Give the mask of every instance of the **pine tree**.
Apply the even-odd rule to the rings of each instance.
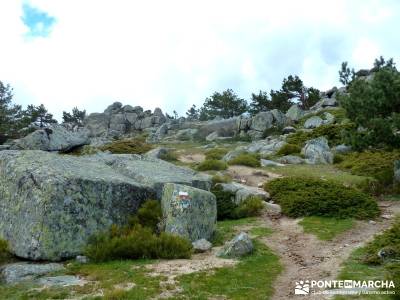
[[[198,110],[195,104],[193,104],[191,108],[186,112],[186,115],[189,120],[198,120],[199,118],[199,108]]]
[[[81,126],[83,125],[83,122],[86,116],[86,110],[84,110],[80,111],[77,107],[75,107],[72,109],[72,113],[70,113],[63,111],[63,121],[66,123],[72,123],[76,125]]]
[[[252,93],[249,109],[250,114],[254,115],[260,112],[265,111],[271,109],[271,102],[268,96],[268,93],[260,90],[258,94],[256,94]]]
[[[57,123],[57,120],[54,119],[52,114],[48,113],[48,111],[42,103],[41,105],[37,106],[32,105],[28,105],[27,109],[25,112],[25,116],[29,119],[31,123],[35,123],[36,124],[41,128],[45,127],[51,124]]]

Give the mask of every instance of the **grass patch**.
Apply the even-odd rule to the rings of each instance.
[[[283,213],[291,217],[314,216],[322,216],[340,218],[355,218],[362,219],[373,218],[379,215],[379,209],[375,200],[370,196],[353,188],[344,186],[333,181],[324,180],[300,177],[287,177],[276,179],[266,183],[265,188],[274,200],[281,205]]]
[[[282,147],[281,147],[277,153],[277,155],[283,155],[281,156],[287,155],[296,154],[301,152],[301,148],[297,145],[291,144],[286,144]]]
[[[213,272],[203,272],[180,276],[178,279],[183,290],[181,294],[176,296],[176,299],[209,299],[223,296],[226,299],[267,299],[273,294],[273,283],[282,270],[278,257],[274,254],[267,247],[256,241],[255,244],[255,252],[251,255],[244,258],[240,261],[238,265],[232,268],[226,267],[217,269]]]
[[[109,151],[114,154],[143,154],[147,152],[153,148],[153,146],[147,143],[146,143],[144,138],[134,138],[130,139],[118,140],[100,147],[99,149],[102,151]]]
[[[256,237],[254,238],[261,238],[266,237],[272,234],[272,229],[265,227],[253,227],[255,228],[251,228],[249,232],[250,234],[251,235]]]
[[[257,219],[253,217],[249,217],[251,218],[244,218],[236,220],[228,220],[218,221],[217,224],[217,228],[213,237],[212,242],[214,246],[218,246],[222,245],[227,241],[232,239],[235,235],[237,233],[235,228],[240,226],[247,225],[253,225],[257,223]]]
[[[323,240],[332,240],[336,236],[352,228],[355,222],[351,219],[341,219],[322,217],[312,216],[310,217],[306,217],[299,223],[303,228],[305,233],[309,233],[314,235],[318,237],[318,239]]]
[[[214,185],[218,183],[228,183],[232,182],[232,177],[230,175],[226,174],[227,175],[221,175],[217,174],[212,177],[212,181],[213,185]]]
[[[218,160],[222,159],[224,155],[228,152],[228,150],[223,148],[215,148],[207,151],[205,153],[206,160]]]
[[[240,154],[236,157],[229,161],[229,165],[240,165],[247,166],[255,168],[260,167],[260,156],[257,154],[245,153],[241,153],[243,154]]]
[[[171,162],[177,162],[178,160],[178,154],[174,151],[168,151],[165,153],[161,154],[159,158],[166,161]]]
[[[375,239],[364,247],[356,249],[351,255],[349,259],[344,263],[338,279],[347,280],[393,280],[396,287],[395,289],[396,295],[377,295],[374,299],[388,300],[391,299],[399,299],[400,291],[400,267],[399,258],[400,252],[395,253],[396,249],[400,251],[400,218],[398,217],[393,227],[387,230],[382,234],[375,237]],[[384,259],[380,258],[377,254],[380,249],[389,250],[391,247],[394,251],[391,257],[387,257]],[[345,299],[344,297],[337,297],[334,299],[339,300]],[[354,297],[351,299],[366,299],[359,297]]]
[[[393,151],[367,151],[360,153],[352,153],[345,155],[343,161],[337,165],[340,169],[349,171],[353,174],[363,176],[371,177],[377,180],[381,186],[381,190],[390,185],[392,185],[393,181],[394,172],[393,171],[394,161],[400,159],[400,150],[395,150]]]
[[[229,167],[228,166],[226,163],[226,162],[219,160],[206,160],[197,165],[197,170],[200,171],[204,171],[213,170],[218,171],[225,170]]]

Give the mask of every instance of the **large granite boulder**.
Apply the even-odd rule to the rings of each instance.
[[[71,131],[60,125],[55,125],[48,128],[37,130],[23,138],[13,141],[9,148],[12,150],[32,150],[55,151],[67,152],[76,147],[89,144],[88,132],[85,130]]]
[[[117,155],[101,153],[91,156],[79,157],[40,151],[0,151],[0,237],[8,241],[11,251],[17,256],[33,260],[46,260],[55,261],[80,255],[88,239],[94,233],[105,230],[113,224],[124,224],[144,200],[155,198],[160,198],[164,185],[170,181],[195,186],[206,189],[210,187],[210,178],[199,176],[192,170],[178,167],[161,160],[134,155]]]
[[[295,122],[299,121],[305,114],[305,113],[297,104],[293,104],[286,113],[286,117]]]
[[[252,120],[251,125],[251,129],[261,132],[265,131],[267,129],[271,128],[273,124],[274,120],[274,115],[269,111],[265,111],[267,112],[261,112],[255,115]]]
[[[202,239],[210,240],[215,229],[217,214],[216,197],[210,192],[187,186],[178,184],[165,184],[161,201],[164,221],[165,223],[165,231],[171,233],[187,238],[193,242]]]
[[[235,117],[233,118],[209,121],[199,127],[198,134],[199,137],[204,139],[212,133],[216,133],[218,137],[230,137],[234,136],[237,132],[237,125],[238,119],[239,118]]]
[[[306,159],[306,163],[313,164],[332,164],[333,162],[333,153],[332,153],[328,144],[328,140],[324,137],[318,137],[320,138],[313,139],[306,142],[306,144],[302,150],[302,155],[303,153]]]
[[[267,192],[260,188],[243,185],[238,183],[233,182],[231,183],[218,183],[217,186],[221,188],[223,191],[228,192],[235,194],[235,196],[232,200],[232,202],[238,205],[244,201],[249,197],[251,196],[258,197],[261,199],[266,200],[270,198],[270,196]]]
[[[96,137],[104,135],[106,135],[108,131],[109,123],[109,117],[107,114],[103,113],[92,113],[86,117],[84,121],[85,128],[89,131],[89,136],[92,137]]]
[[[225,244],[223,248],[217,254],[217,256],[229,258],[236,258],[244,256],[252,253],[254,249],[254,246],[252,241],[247,233],[242,232],[230,241]]]

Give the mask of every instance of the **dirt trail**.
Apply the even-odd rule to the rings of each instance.
[[[313,235],[303,233],[302,227],[298,224],[299,219],[295,220],[285,217],[273,219],[267,217],[263,220],[267,226],[273,228],[274,232],[272,235],[262,239],[264,243],[280,256],[284,269],[283,273],[278,278],[275,284],[275,293],[272,300],[276,300],[297,299],[299,297],[294,295],[294,286],[296,281],[303,280],[328,280],[335,279],[339,273],[341,264],[346,260],[354,249],[360,247],[373,238],[374,234],[379,233],[391,226],[393,219],[380,218],[377,222],[358,221],[355,227],[330,241],[323,241],[319,240]],[[383,216],[400,213],[400,202],[380,202]],[[307,299],[330,299],[329,296],[318,295],[310,296]]]

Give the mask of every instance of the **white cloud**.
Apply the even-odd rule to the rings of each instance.
[[[57,19],[48,38],[26,39],[25,34],[28,30],[21,21],[23,0],[1,0],[0,5],[0,35],[5,42],[0,48],[1,65],[0,80],[8,82],[15,87],[16,101],[20,103],[43,103],[60,118],[62,110],[69,110],[74,106],[85,108],[90,112],[103,111],[106,106],[114,101],[151,108],[158,106],[169,112],[175,109],[182,114],[194,103],[199,106],[205,98],[217,90],[231,88],[247,99],[252,92],[279,88],[282,78],[290,74],[298,74],[309,85],[324,89],[337,84],[337,72],[341,62],[347,60],[357,68],[368,67],[377,55],[392,57],[399,62],[397,30],[400,26],[400,6],[397,1],[376,1],[372,0],[340,1],[190,1],[74,0],[32,0],[28,2]]]

